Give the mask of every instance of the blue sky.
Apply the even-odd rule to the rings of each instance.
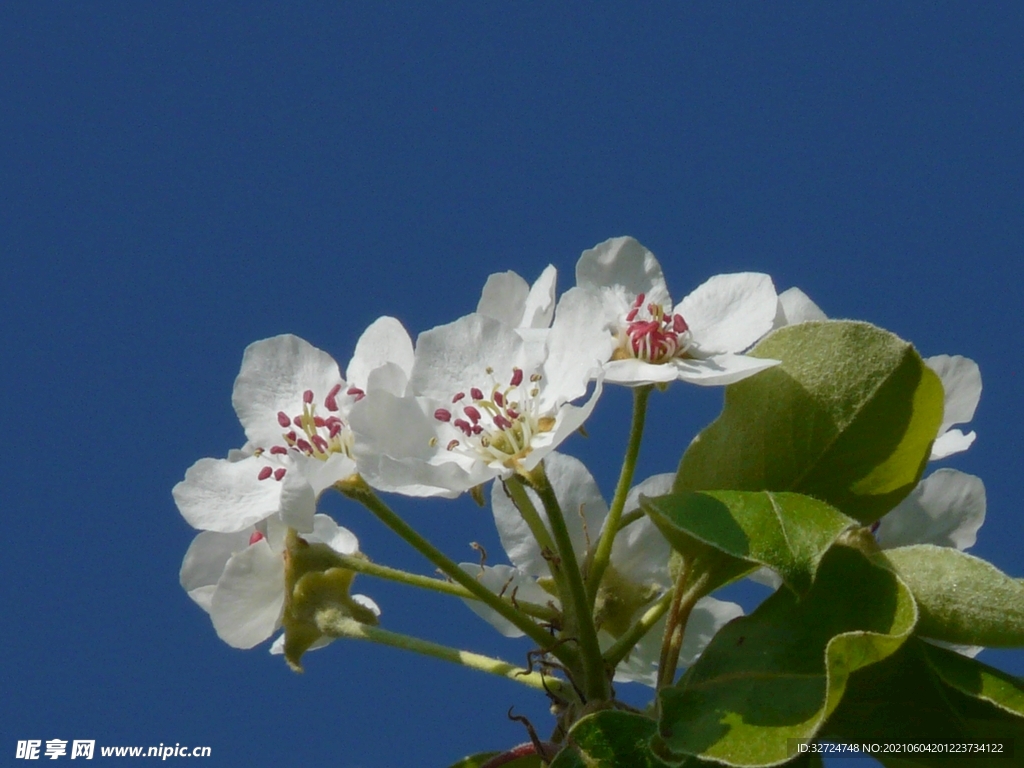
[[[169,492],[196,458],[223,455],[244,440],[229,399],[245,345],[277,333],[294,332],[346,362],[361,331],[380,314],[397,315],[414,334],[472,310],[488,273],[513,269],[532,280],[551,262],[568,289],[578,253],[611,236],[631,234],[657,254],[678,297],[715,273],[750,270],[769,272],[780,290],[798,284],[832,316],[871,320],[914,342],[923,354],[964,354],[978,361],[985,381],[973,448],[944,464],[982,476],[988,490],[988,517],[974,552],[1023,576],[1020,460],[1024,430],[1020,362],[1024,155],[1024,13],[1019,5],[674,4],[528,6],[492,3],[416,4],[339,8],[332,4],[36,3],[0,8],[0,342],[4,432],[16,442],[0,462],[0,487],[8,544],[0,569],[5,588],[0,752],[14,753],[16,739],[95,739],[102,745],[202,744],[213,747],[213,765],[445,766],[465,753],[508,746],[526,737],[504,714],[511,705],[548,730],[545,700],[511,683],[367,645],[340,642],[311,656],[301,677],[262,650],[228,649],[176,581],[191,535]],[[522,662],[527,646],[501,639],[461,604],[361,578],[357,586],[381,603],[387,627]],[[672,470],[691,436],[718,413],[721,391],[678,386],[655,398],[639,475]],[[471,540],[501,559],[489,513],[468,502],[395,502],[396,508],[457,559],[472,559]],[[609,496],[628,425],[629,399],[621,390],[603,396],[584,438],[565,447],[585,459]],[[374,560],[427,573],[432,571],[366,513],[334,497],[323,508],[353,530]],[[1024,675],[1021,652],[984,652],[987,662]]]

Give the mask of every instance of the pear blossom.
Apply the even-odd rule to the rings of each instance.
[[[671,547],[649,519],[643,516],[616,535],[596,608],[599,644],[606,650],[673,583],[668,570]],[[495,483],[492,489],[492,509],[502,544],[512,565],[460,564],[493,592],[514,596],[519,601],[559,607],[559,600],[546,590],[551,581],[549,568],[540,547],[501,484]],[[580,460],[554,451],[545,459],[545,469],[560,505],[566,513],[566,523],[576,557],[583,564],[610,511],[592,476]],[[680,660],[683,665],[692,665],[720,627],[743,612],[738,605],[707,597],[697,603],[687,624]],[[615,669],[616,682],[641,682],[654,687],[665,621],[663,616]],[[638,509],[641,494],[649,496],[670,493],[674,479],[673,474],[654,475],[630,490],[624,508],[628,512]],[[523,632],[478,601],[466,600],[468,606],[507,637],[520,637]],[[528,491],[544,524],[548,525],[546,514],[534,492]]]
[[[954,426],[968,423],[972,420],[980,398],[982,383],[979,366],[972,360],[962,356],[938,355],[923,359],[924,363],[939,376],[944,390],[944,416],[931,449],[930,460],[939,460],[968,449],[977,437],[974,431],[966,433]],[[779,303],[774,328],[803,322],[828,319],[826,314],[801,290],[793,287],[779,295]]]
[[[554,266],[548,265],[535,283],[531,286],[513,270],[488,276],[475,312],[500,321],[514,328],[540,330],[549,328],[552,322],[555,306],[555,292],[557,272]]]
[[[612,238],[583,253],[576,266],[577,287],[567,292],[555,313],[572,312],[571,321],[579,327],[597,323],[613,341],[610,355],[603,360],[606,381],[633,386],[670,382],[676,379],[707,386],[731,384],[779,363],[740,354],[772,329],[779,302],[770,276],[751,272],[713,276],[674,306],[660,265],[654,255],[632,237]],[[597,313],[577,302],[563,306],[564,300],[576,290],[599,296]]]
[[[600,344],[599,332],[584,333],[556,318],[542,342],[524,339],[518,328],[476,312],[419,335],[406,395],[383,391],[371,392],[353,407],[350,417],[361,475],[374,488],[415,496],[456,496],[491,479],[530,469],[585,422],[601,393],[600,360],[592,351]],[[590,381],[599,379],[588,395]],[[581,405],[572,402],[585,398]]]
[[[370,390],[404,391],[412,364],[412,342],[398,321],[384,316],[369,327],[358,341],[346,382],[332,357],[297,336],[283,335],[252,343],[244,353],[241,370],[235,382],[232,401],[247,438],[246,446],[225,459],[204,458],[195,463],[172,491],[181,514],[195,528],[226,533],[242,530],[272,515],[280,514],[284,523],[303,533],[312,530],[316,499],[328,487],[357,473],[357,466],[353,456],[353,436],[348,423],[349,409]]]
[[[180,573],[180,582],[191,598],[209,614],[218,636],[232,647],[248,649],[267,639],[280,628],[286,600],[285,542],[288,527],[276,513],[243,530],[232,532],[203,531],[194,539],[185,556]],[[312,532],[303,536],[308,543],[324,543],[340,554],[351,555],[359,552],[358,539],[348,530],[339,526],[327,515],[319,514],[314,516]],[[354,601],[379,617],[380,610],[373,600],[363,595],[351,595]]]

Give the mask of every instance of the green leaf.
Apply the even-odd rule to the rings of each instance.
[[[909,636],[918,616],[910,591],[891,570],[874,564],[858,549],[836,545],[822,558],[813,586],[803,599],[788,590],[778,590],[750,615],[734,620],[721,629],[698,660],[674,687],[661,690],[661,719],[652,747],[661,758],[676,763],[689,754],[735,766],[781,765],[794,754],[796,740],[811,740],[842,699],[849,676],[857,670],[876,663],[896,652]]]
[[[679,491],[707,490],[792,491],[820,498],[865,524],[878,519],[905,497],[919,480],[943,416],[943,388],[938,376],[926,366],[911,345],[894,335],[869,324],[849,321],[809,322],[779,329],[760,342],[748,355],[781,360],[782,364],[726,388],[724,409],[716,421],[700,433],[683,456],[674,488]]]
[[[885,550],[883,556],[897,571],[913,592],[921,613],[918,629],[920,635],[958,644],[998,647],[1024,647],[1024,582],[1006,575],[989,562],[952,548],[923,544]]]
[[[700,493],[677,493],[654,498],[642,498],[641,506],[673,547],[686,557],[706,562],[712,559],[706,549],[710,548],[745,562],[746,566],[732,570],[748,570],[757,565],[765,565],[777,571],[791,588],[800,593],[806,592],[810,587],[822,556],[842,533],[858,523],[823,502],[795,493],[727,491],[709,491]]]
[[[584,717],[575,724],[569,733],[568,742],[570,746],[562,750],[551,764],[550,768],[667,768],[669,766],[652,754],[647,744],[657,728],[655,721],[641,715],[618,711],[602,711]],[[699,761],[693,760],[692,768],[698,765]]]
[[[993,705],[994,699],[1020,704],[1021,681],[976,661],[912,638],[896,653],[884,661],[855,672],[851,677],[844,698],[822,730],[821,737],[838,744],[883,745],[873,755],[889,768],[954,766],[965,765],[975,768],[1005,768],[1016,763],[1005,746],[1001,754],[976,754],[968,758],[965,754],[928,752],[886,754],[884,744],[990,744],[998,741],[1024,744],[1024,719],[1017,708]]]

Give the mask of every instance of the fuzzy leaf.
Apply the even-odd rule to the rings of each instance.
[[[918,614],[910,591],[891,570],[872,564],[858,549],[836,545],[823,557],[812,588],[802,599],[788,590],[778,590],[750,615],[734,620],[721,629],[698,660],[675,686],[660,692],[662,713],[652,745],[656,755],[675,765],[690,755],[734,766],[780,766],[795,754],[795,740],[812,740],[843,697],[847,681],[856,670],[877,663],[898,650],[912,632]]]
[[[885,550],[883,557],[894,567],[912,591],[920,609],[919,634],[950,643],[991,647],[1024,647],[1024,582],[1007,575],[986,561],[953,548],[924,544]]]
[[[708,491],[700,493],[677,493],[659,497],[642,499],[642,507],[673,547],[685,557],[707,561],[710,557],[706,550],[710,548],[747,563],[751,567],[763,565],[776,570],[790,587],[801,594],[809,589],[822,556],[842,533],[858,523],[828,505],[810,497],[792,493],[725,491]]]
[[[750,352],[752,356],[782,360],[782,364],[725,388],[725,405],[718,419],[699,434],[683,456],[674,488],[679,491],[707,490],[790,491],[817,497],[863,523],[873,522],[891,509],[913,489],[921,475],[943,417],[943,387],[937,375],[927,367],[912,346],[891,333],[866,323],[847,321],[823,321],[784,327],[769,335]]]

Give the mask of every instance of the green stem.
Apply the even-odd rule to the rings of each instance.
[[[336,559],[348,570],[383,579],[467,599],[478,600],[477,596],[461,585],[429,576],[415,574],[374,563],[361,556],[336,554]],[[515,605],[526,614],[544,621],[552,621],[558,617],[558,612],[547,606],[517,600]]]
[[[618,482],[607,519],[588,571],[588,594],[590,606],[594,605],[603,575],[609,563],[614,539],[619,529],[620,518],[632,483],[643,434],[647,403],[654,385],[645,385],[634,388],[634,398],[632,420],[628,442]]]
[[[332,637],[365,640],[430,656],[509,679],[542,691],[558,691],[562,685],[561,680],[521,668],[499,659],[469,652],[427,641],[407,635],[386,630],[359,622],[335,611],[328,610],[317,613],[317,627],[325,634]]]
[[[521,481],[518,477],[513,476],[504,481],[504,485],[508,492],[513,502],[530,529],[542,552],[548,554],[545,558],[548,568],[559,594],[565,594],[567,587],[562,571],[556,567],[551,558],[556,554],[557,548],[548,530]]]
[[[575,652],[564,644],[559,645],[551,635],[521,611],[492,592],[435,547],[386,505],[361,478],[336,484],[337,488],[345,495],[362,504],[394,532],[405,540],[444,573],[535,641],[541,649],[552,654],[564,664],[570,666],[576,661]]]
[[[617,666],[667,611],[673,601],[675,591],[670,589],[656,602],[610,647],[604,653],[605,663],[611,667]]]
[[[708,590],[710,580],[709,573],[705,570],[691,583],[692,570],[689,563],[685,563],[679,575],[675,588],[675,592],[666,626],[659,664],[657,683],[657,691],[672,684],[675,678],[686,625],[693,609],[697,602]]]
[[[582,575],[560,505],[541,463],[527,478],[544,505],[557,549],[559,564],[569,595],[562,595],[562,605],[569,631],[576,634],[582,657],[585,696],[590,701],[604,701],[610,698],[610,686],[598,642],[590,604],[588,600]]]

